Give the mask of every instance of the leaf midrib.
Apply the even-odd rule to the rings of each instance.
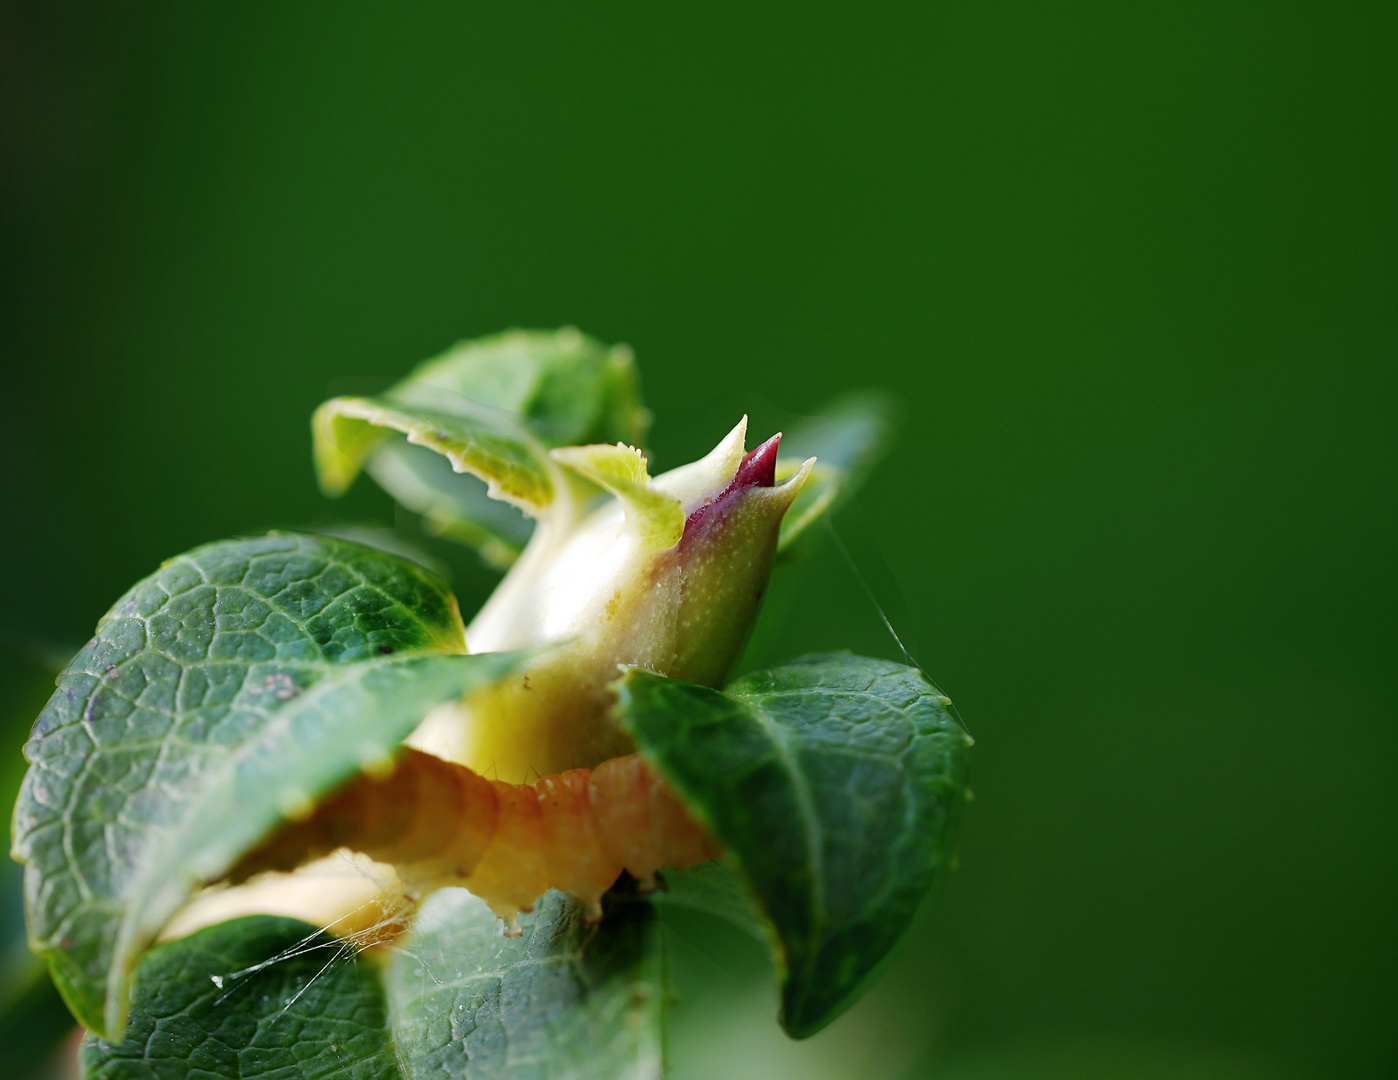
[[[757,703],[749,701],[749,709],[775,748],[780,763],[790,778],[797,798],[807,853],[816,887],[811,892],[812,947],[808,949],[802,968],[803,977],[808,976],[818,956],[818,943],[828,916],[824,903],[825,871],[823,852],[824,833],[815,809],[813,796],[805,776],[799,769],[779,725]]]

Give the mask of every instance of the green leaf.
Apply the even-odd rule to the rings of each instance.
[[[15,856],[25,862],[25,896],[31,946],[48,959],[57,984],[82,1024],[108,1036],[118,1035],[124,1023],[129,975],[141,953],[197,885],[214,879],[284,818],[301,812],[363,767],[384,761],[432,706],[503,674],[517,661],[510,655],[467,657],[456,603],[440,580],[411,562],[351,542],[324,537],[274,535],[208,545],[172,560],[129,592],[100,623],[97,634],[65,670],[25,749],[32,764],[15,810]]]
[[[409,442],[445,456],[455,471],[473,474],[486,482],[489,496],[507,501],[536,517],[554,501],[555,483],[543,449],[514,418],[442,392],[435,407],[399,404],[391,399],[337,398],[324,403],[314,416],[315,459],[325,493],[335,496],[347,489],[368,456],[391,430],[404,434]]]
[[[954,828],[965,798],[968,738],[946,710],[950,703],[915,669],[880,660],[835,654],[813,656],[746,676],[721,692],[631,669],[619,683],[622,711],[642,752],[655,762],[737,861],[774,931],[782,989],[782,1024],[796,1038],[813,1034],[848,1006],[897,941],[951,859]]]
[[[534,522],[513,504],[489,497],[486,485],[474,476],[455,473],[449,460],[425,447],[413,445],[404,438],[386,438],[364,466],[371,476],[402,505],[422,517],[425,531],[473,547],[487,564],[502,570],[509,567],[521,553],[532,532]]]
[[[75,1029],[74,1020],[52,982],[46,964],[29,949],[23,909],[22,869],[12,862],[0,861],[0,1046],[5,1047],[5,1070],[7,1077],[36,1077],[43,1060],[56,1052],[58,1044]],[[55,677],[73,651],[52,644],[9,634],[0,627],[0,738],[12,749],[23,741],[36,714],[52,691]],[[13,806],[21,786],[25,764],[22,756],[11,751],[0,765],[0,806]]]
[[[662,1077],[662,965],[659,927],[652,904],[633,895],[609,894],[605,920],[589,925],[578,901],[551,891],[522,922],[523,938],[503,938],[498,920],[482,902],[460,889],[443,889],[431,896],[417,913],[410,936],[385,964],[375,957],[296,920],[261,915],[234,920],[150,949],[135,975],[130,1025],[120,1043],[90,1037],[81,1052],[86,1075],[136,1080],[204,1077],[259,1078],[345,1076],[370,1080],[474,1080],[507,1076],[514,1080],[655,1079]]]
[[[778,479],[792,474],[807,457],[816,456],[817,464],[782,522],[778,550],[785,550],[812,524],[824,514],[835,513],[862,484],[868,472],[885,452],[892,433],[894,405],[885,395],[867,392],[832,401],[822,412],[783,437],[777,471]]]
[[[84,1076],[114,1080],[185,1080],[213,1077],[247,1080],[303,1080],[330,1076],[352,1080],[398,1080],[401,1076],[390,1031],[384,990],[376,964],[344,942],[319,934],[304,922],[270,916],[254,916],[226,922],[149,951],[134,979],[131,1021],[123,1040],[115,1043],[90,1035],[80,1052]]]
[[[316,460],[323,488],[331,495],[341,493],[364,467],[399,501],[424,517],[432,530],[478,547],[490,562],[507,565],[529,534],[526,522],[489,504],[497,498],[536,518],[552,504],[560,486],[570,484],[547,459],[548,448],[587,443],[643,443],[649,418],[641,403],[638,377],[630,351],[622,345],[609,348],[571,328],[549,332],[517,330],[461,344],[425,364],[377,398],[335,398],[320,406],[313,420]]]
[[[436,557],[422,545],[393,527],[367,522],[334,522],[298,531],[350,541],[380,550],[415,563],[445,581],[450,581],[451,568]]]
[[[417,917],[408,949],[394,957],[387,978],[395,1038],[408,1079],[456,1080],[504,1077],[520,1080],[658,1078],[662,1075],[661,1020],[662,999],[660,937],[652,905],[637,897],[609,894],[602,923],[587,924],[580,902],[556,891],[545,894],[535,915],[522,917],[523,938],[502,937],[498,920],[482,902],[461,889],[443,889],[428,899]]]
[[[666,869],[661,876],[662,888],[650,897],[662,914],[675,909],[684,909],[723,919],[757,940],[772,945],[773,927],[756,904],[750,887],[734,864],[725,860],[713,860],[685,869]]]

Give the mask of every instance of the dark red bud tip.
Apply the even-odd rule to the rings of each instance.
[[[775,483],[775,473],[778,449],[782,436],[779,432],[748,453],[744,458],[738,468],[731,486],[734,490],[749,487],[773,487]]]
[[[782,435],[778,433],[747,454],[742,460],[732,480],[718,495],[690,513],[685,525],[685,535],[689,536],[719,507],[728,503],[734,494],[753,487],[775,487],[775,471],[778,448]]]

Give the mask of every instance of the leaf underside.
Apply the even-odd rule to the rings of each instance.
[[[535,523],[516,506],[490,497],[485,483],[472,475],[456,473],[446,458],[425,447],[413,445],[404,438],[385,438],[364,466],[377,483],[391,494],[406,508],[421,516],[426,531],[475,549],[487,564],[500,569],[509,567],[524,549]]]
[[[538,517],[553,503],[560,483],[570,484],[546,458],[549,448],[590,443],[643,444],[650,417],[642,404],[635,362],[626,346],[607,347],[570,327],[554,331],[513,331],[462,343],[419,367],[377,398],[336,398],[321,405],[313,421],[316,463],[323,487],[330,494],[342,493],[364,468],[401,504],[422,516],[430,531],[475,547],[487,562],[503,568],[517,556],[533,527],[520,513]]]
[[[755,901],[751,888],[733,861],[717,859],[688,868],[665,870],[663,876],[663,887],[652,896],[652,901],[663,915],[673,910],[685,910],[722,919],[762,944],[773,945],[773,928]]]
[[[848,1007],[902,934],[950,861],[956,823],[965,797],[967,737],[947,711],[948,701],[915,668],[844,654],[813,656],[749,675],[720,692],[631,669],[619,684],[623,713],[641,751],[654,761],[733,856],[771,926],[782,980],[782,1024],[795,1038],[811,1035]]]

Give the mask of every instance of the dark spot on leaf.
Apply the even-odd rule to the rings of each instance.
[[[393,646],[384,645],[378,646],[378,651],[382,654],[392,654],[394,650]]]

